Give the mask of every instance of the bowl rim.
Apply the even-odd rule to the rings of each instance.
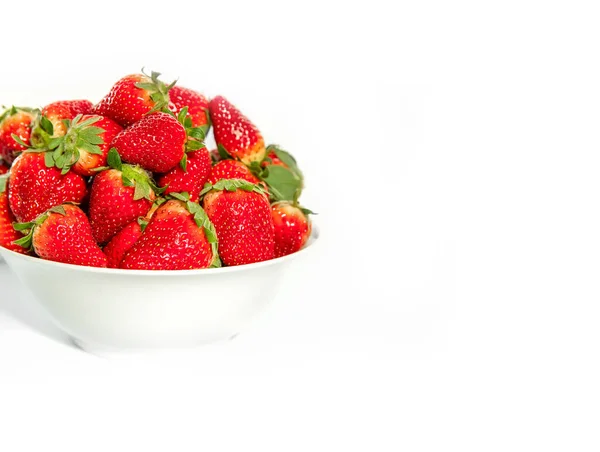
[[[3,254],[11,255],[11,258],[20,259],[25,261],[29,261],[34,264],[100,274],[148,276],[171,276],[210,275],[230,273],[270,266],[294,259],[299,255],[305,253],[309,248],[313,248],[320,235],[320,228],[311,219],[312,225],[311,235],[303,248],[296,252],[281,257],[259,262],[234,266],[215,268],[210,268],[183,270],[149,270],[127,269],[117,269],[86,266],[57,262],[27,255],[16,252],[0,246],[0,255]]]

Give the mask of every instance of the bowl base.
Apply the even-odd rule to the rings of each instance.
[[[92,344],[85,342],[73,337],[70,338],[74,345],[83,351],[96,356],[110,359],[143,356],[158,356],[191,351],[213,344],[218,344],[231,341],[239,335],[239,332],[226,339],[175,348],[115,348]]]

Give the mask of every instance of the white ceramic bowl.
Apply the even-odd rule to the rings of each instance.
[[[73,338],[74,342],[84,350],[100,355],[191,347],[231,338],[239,333],[246,324],[275,298],[281,277],[287,266],[295,259],[307,253],[319,236],[318,227],[313,224],[312,236],[301,251],[284,257],[248,265],[215,269],[168,271],[123,270],[97,268],[58,263],[16,253],[0,247],[0,253],[17,276],[60,328]]]

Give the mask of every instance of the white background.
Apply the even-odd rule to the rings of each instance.
[[[599,351],[600,191],[600,114],[599,15],[592,2],[394,2],[321,2],[210,2],[145,4],[58,2],[26,7],[12,1],[0,10],[3,44],[0,78],[0,103],[40,105],[57,99],[84,97],[96,102],[119,77],[148,66],[208,95],[225,94],[259,125],[268,142],[278,142],[295,154],[307,177],[304,203],[321,214],[315,219],[323,229],[322,243],[290,272],[274,306],[248,330],[230,343],[157,359],[109,361],[88,355],[70,345],[19,288],[4,264],[0,264],[0,451],[45,450],[52,444],[65,451],[128,450],[193,451],[202,450],[328,451],[341,450],[472,451],[599,450]]]

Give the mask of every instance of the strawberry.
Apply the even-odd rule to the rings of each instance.
[[[299,251],[304,245],[308,239],[311,233],[312,226],[308,216],[311,211],[294,205],[285,201],[275,203],[271,206],[275,233],[275,257],[281,257]]]
[[[8,181],[8,177],[6,176],[0,176],[0,246],[16,252],[26,254],[27,250],[20,246],[12,243],[21,238],[22,238],[22,234],[17,231],[13,228],[13,224],[16,220],[9,207],[7,185]]]
[[[72,120],[78,115],[86,115],[91,113],[92,109],[92,103],[87,100],[69,100],[65,101],[58,101],[47,105],[41,110],[41,114],[37,116],[32,128],[31,137],[31,143],[33,147],[40,148],[47,147],[52,138],[60,137],[65,135],[67,131],[67,125],[63,122],[67,120]]]
[[[253,175],[249,168],[241,162],[229,159],[227,160],[222,160],[215,164],[212,168],[208,182],[214,184],[223,179],[242,179],[255,184],[261,183],[257,177]]]
[[[7,164],[11,164],[19,154],[30,146],[30,140],[32,124],[36,113],[35,110],[14,106],[6,110],[0,115],[0,159],[3,159]],[[14,134],[18,139],[15,141]]]
[[[119,268],[124,256],[133,246],[141,236],[144,228],[148,223],[140,217],[136,220],[131,222],[115,235],[112,238],[104,248],[103,250],[107,257],[109,268]]]
[[[93,236],[98,243],[102,244],[107,242],[125,226],[139,217],[146,215],[156,197],[155,192],[156,188],[145,170],[137,166],[122,164],[119,155],[115,150],[111,149],[108,156],[108,162],[111,168],[98,173],[94,178],[90,192],[89,215]]]
[[[80,203],[88,193],[85,179],[79,175],[72,172],[61,174],[61,170],[55,167],[48,167],[45,162],[44,153],[24,152],[15,160],[11,169],[9,181],[9,201],[10,207],[18,221],[23,222],[33,221],[36,217],[54,206],[67,202]]]
[[[137,122],[119,133],[112,142],[111,147],[115,147],[124,161],[141,166],[148,171],[164,173],[175,167],[184,156],[187,139],[186,131],[183,125],[178,122],[176,118],[166,113],[158,112],[153,114],[145,116]]]
[[[44,259],[71,264],[96,267],[107,267],[107,258],[97,244],[92,236],[90,224],[86,215],[80,208],[72,204],[63,204],[51,208],[32,222],[15,224],[15,229],[22,231],[28,231],[28,235],[17,241],[16,243],[26,248],[32,247],[37,255]]]
[[[177,116],[184,107],[188,107],[187,115],[191,120],[193,127],[199,127],[205,125],[210,126],[210,118],[208,108],[208,99],[201,94],[193,90],[176,85],[172,87],[169,93],[170,100],[172,104],[172,110]]]
[[[6,164],[4,162],[1,158],[0,160],[0,175],[5,174],[9,171],[10,167]]]
[[[187,197],[173,192],[174,199],[170,199],[159,207],[156,211],[142,235],[125,256],[121,263],[121,268],[132,269],[159,270],[175,270],[194,269],[221,266],[217,251],[217,239],[214,227],[199,204],[189,201]]]
[[[95,115],[78,115],[71,121],[65,120],[67,131],[64,137],[53,138],[48,145],[50,152],[46,156],[46,163],[61,169],[64,175],[72,167],[77,174],[85,176],[95,175],[97,169],[106,165],[107,155],[112,141],[123,128],[109,118]]]
[[[113,85],[110,91],[94,108],[93,113],[109,117],[124,127],[130,126],[149,113],[167,110],[169,103],[169,91],[175,84],[166,85],[159,79],[160,73],[152,72],[150,78],[145,74],[134,74],[123,77]]]
[[[199,202],[199,194],[211,173],[211,160],[210,155],[207,149],[201,149],[186,154],[185,169],[180,166],[175,167],[158,179],[158,186],[165,188],[165,194],[176,192],[187,192],[193,202]]]
[[[209,185],[201,192],[201,196],[205,194],[203,205],[208,216],[213,223],[217,233],[219,254],[224,264],[230,266],[246,264],[272,259],[274,255],[274,229],[270,206],[266,195],[261,187],[241,179],[223,179],[213,185]]]
[[[209,106],[210,115],[214,131],[214,136],[219,148],[235,159],[241,160],[244,164],[249,164],[252,162],[261,162],[264,158],[266,154],[265,146],[263,138],[257,127],[234,106],[222,96],[217,96],[210,101]]]

